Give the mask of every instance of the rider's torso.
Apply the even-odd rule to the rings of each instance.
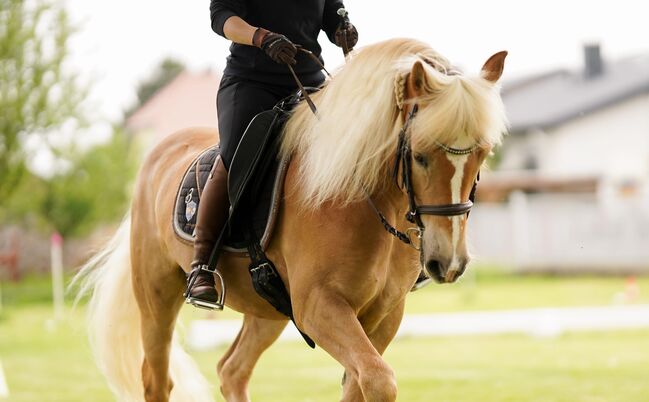
[[[239,16],[251,25],[264,28],[284,35],[294,43],[304,47],[320,58],[321,48],[317,41],[319,33],[323,28],[323,16],[326,0],[245,0],[244,15]],[[287,66],[276,63],[269,58],[263,51],[255,47],[233,43],[230,48],[230,55],[227,60],[225,74],[258,81],[283,85],[290,85],[294,83]],[[297,64],[294,69],[305,85],[314,85],[320,83],[324,78],[317,63],[309,58],[305,53],[299,52],[296,57]]]

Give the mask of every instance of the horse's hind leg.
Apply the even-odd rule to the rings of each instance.
[[[169,375],[169,357],[176,318],[183,301],[181,296],[184,285],[184,275],[181,269],[163,258],[161,253],[149,250],[145,254],[144,247],[132,251],[133,277],[133,284],[141,316],[142,341],[144,352],[144,360],[142,366],[142,377],[146,402],[167,402],[173,385]]]
[[[220,361],[217,368],[221,383],[221,391],[226,401],[231,402],[249,402],[249,398],[247,386],[254,367],[262,353],[277,339],[289,321],[268,320],[245,314],[243,325],[235,341]]]

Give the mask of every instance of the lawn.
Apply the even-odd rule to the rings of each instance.
[[[419,338],[396,340],[387,351],[386,358],[395,370],[399,383],[399,401],[538,401],[593,402],[598,401],[649,402],[649,330],[596,333],[569,333],[553,339],[532,338],[520,335]],[[64,320],[58,323],[51,322],[52,310],[48,302],[49,292],[47,281],[31,279],[18,286],[3,284],[4,309],[0,316],[0,361],[4,368],[11,394],[9,401],[21,402],[32,401],[113,401],[111,395],[94,366],[83,328],[83,306],[74,312],[68,311]],[[412,313],[552,306],[607,305],[620,300],[625,288],[625,278],[565,278],[510,275],[478,269],[477,274],[451,286],[431,286],[409,296],[408,311]],[[320,349],[313,351],[300,342],[275,344],[262,358],[251,383],[252,400],[262,402],[333,401],[339,399],[342,368]],[[214,367],[223,349],[194,354],[204,373],[215,385],[215,396],[218,388]],[[637,283],[641,291],[638,302],[649,303],[649,278],[640,278]],[[184,321],[205,317],[206,313],[186,308],[182,316]],[[230,319],[235,313],[224,313]]]

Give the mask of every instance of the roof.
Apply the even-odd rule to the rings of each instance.
[[[595,77],[587,78],[582,70],[555,70],[543,74],[504,84],[502,94],[511,126],[510,130],[512,134],[523,133],[533,129],[547,129],[564,123],[594,111],[613,105],[642,94],[649,93],[649,54],[605,63],[603,73]]]
[[[153,131],[157,137],[163,137],[183,128],[194,126],[202,126],[213,127],[217,126],[216,109],[216,94],[219,84],[220,78],[219,74],[208,70],[204,72],[196,73],[184,71],[179,74],[172,81],[157,92],[127,119],[126,127],[135,132],[146,131]]]

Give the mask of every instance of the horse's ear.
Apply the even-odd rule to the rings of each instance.
[[[414,64],[408,77],[407,88],[409,97],[419,96],[424,94],[426,86],[427,76],[425,69],[421,61],[417,60]]]
[[[501,76],[504,68],[504,64],[506,56],[508,55],[508,51],[500,51],[489,58],[485,63],[482,68],[481,73],[481,77],[493,83],[497,82]]]

